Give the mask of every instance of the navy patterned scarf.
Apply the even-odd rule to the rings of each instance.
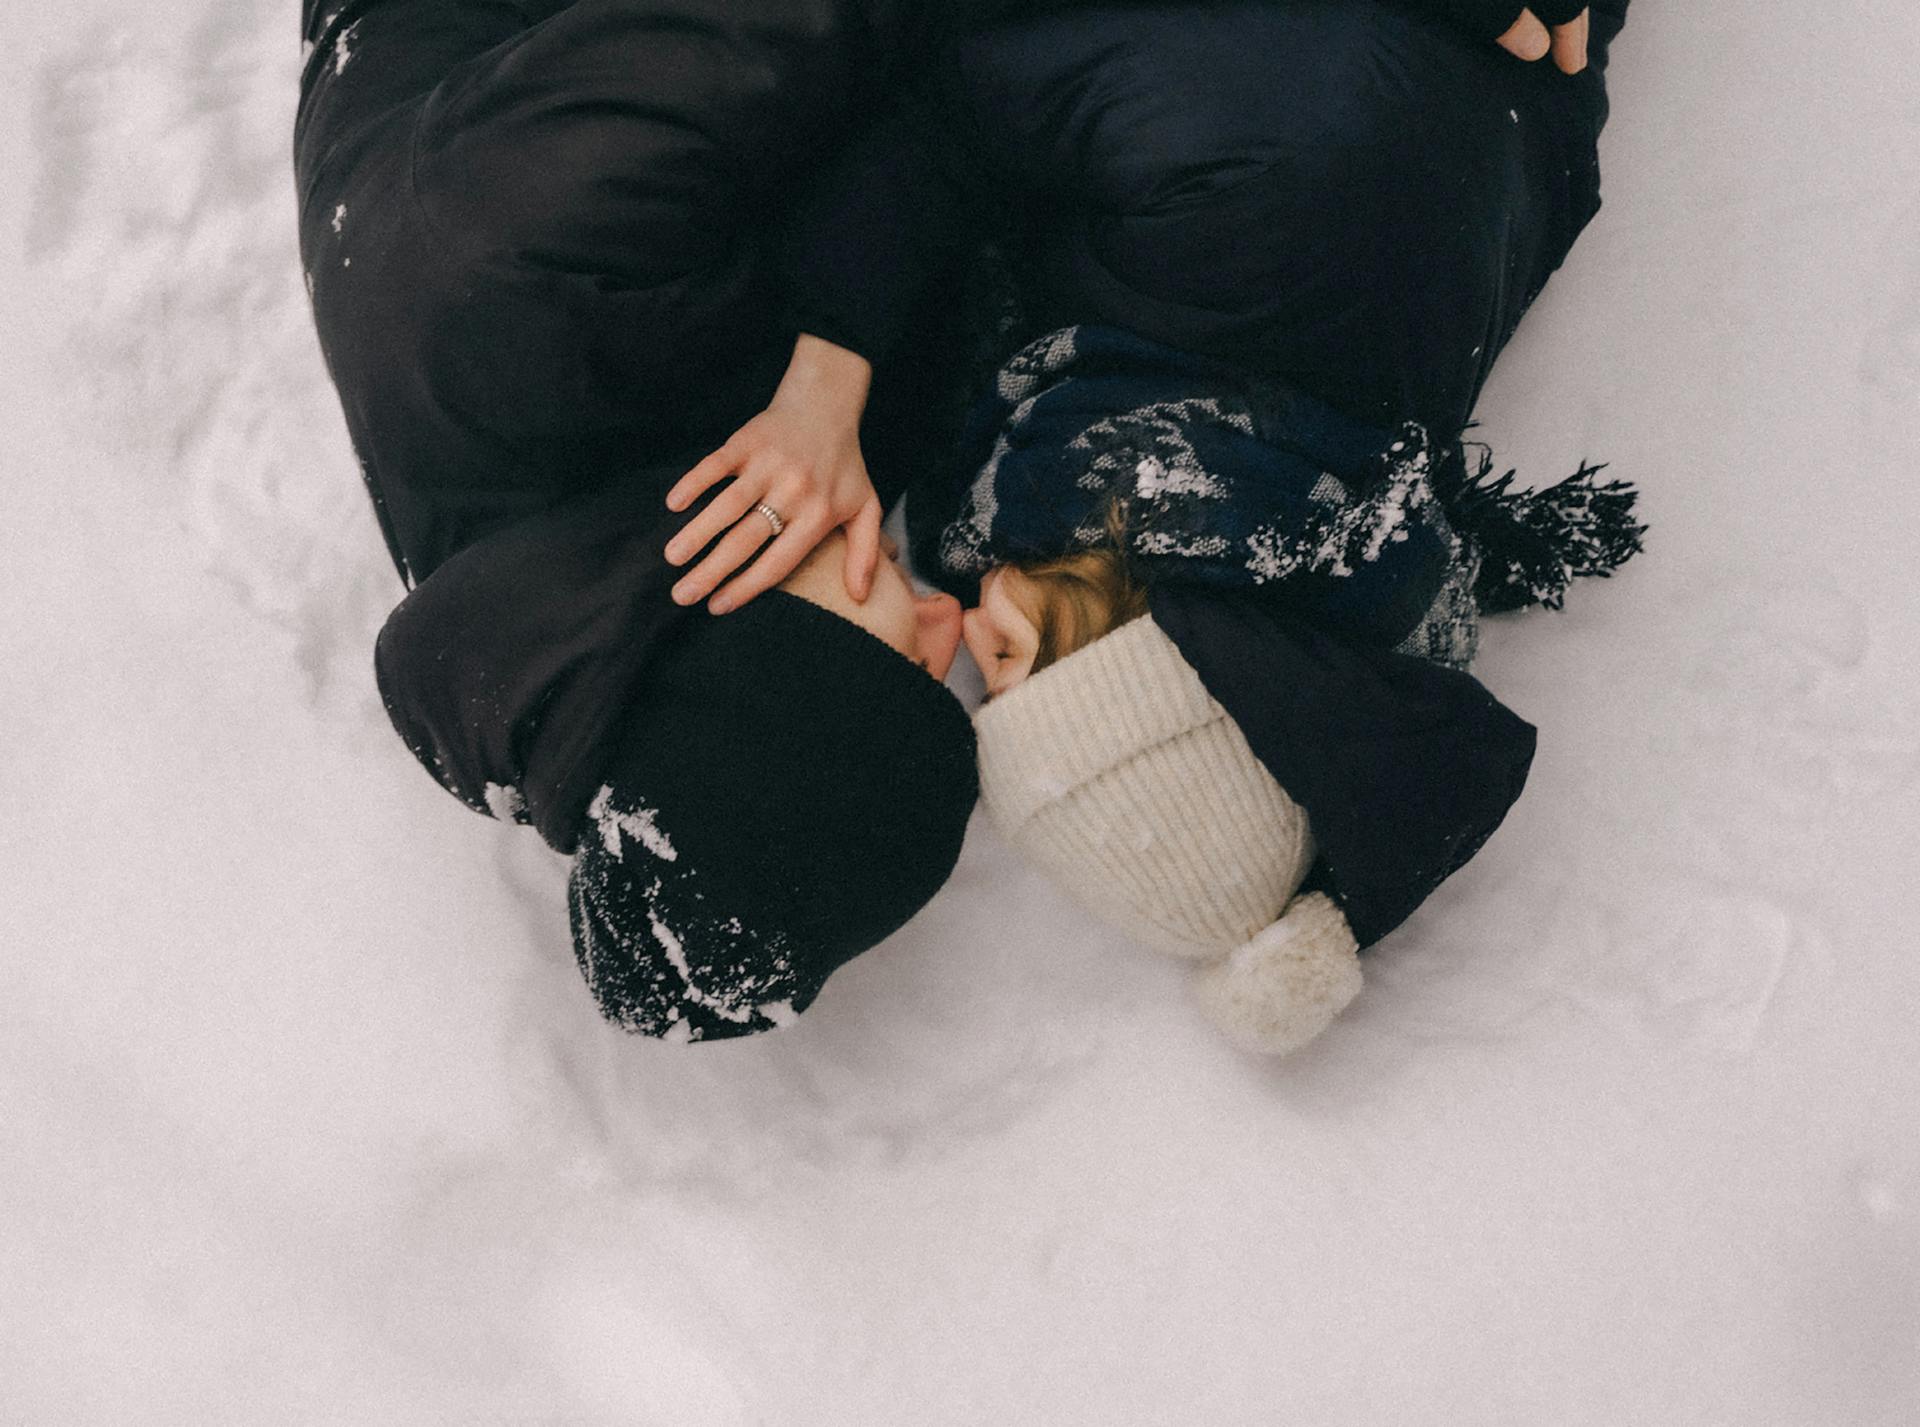
[[[1511,473],[1490,481],[1490,458],[1469,476],[1461,442],[1437,442],[1417,423],[1389,432],[1349,419],[1306,394],[1111,328],[1080,326],[1056,330],[1021,349],[997,372],[992,392],[972,409],[962,443],[964,467],[978,472],[938,546],[940,574],[947,581],[973,580],[998,563],[1030,563],[1102,544],[1117,509],[1133,571],[1148,586],[1172,583],[1225,593],[1256,590],[1311,625],[1359,643],[1465,669],[1475,653],[1479,612],[1558,603],[1573,577],[1608,573],[1640,548],[1644,528],[1632,520],[1633,489],[1619,482],[1595,485],[1591,466],[1546,491],[1514,493]]]

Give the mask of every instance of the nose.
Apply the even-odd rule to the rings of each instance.
[[[919,651],[930,673],[937,679],[944,680],[954,661],[962,633],[962,607],[955,597],[944,593],[919,597],[915,601]]]
[[[984,675],[991,677],[996,671],[996,665],[992,658],[994,634],[987,624],[983,610],[977,607],[964,611],[962,618],[963,640],[975,663]]]

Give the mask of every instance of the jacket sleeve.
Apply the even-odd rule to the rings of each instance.
[[[902,99],[828,163],[789,213],[778,236],[774,264],[790,325],[856,352],[877,365],[892,353],[933,285],[979,237],[981,228],[955,153],[941,137],[925,100]]]
[[[1466,674],[1334,635],[1257,598],[1160,585],[1150,595],[1152,614],[1282,788],[1307,811],[1321,857],[1310,882],[1333,895],[1364,949],[1396,929],[1444,880],[1466,863],[1498,828],[1524,788],[1536,747],[1536,730]]]
[[[1428,14],[1454,25],[1477,37],[1495,41],[1517,22],[1523,10],[1530,9],[1547,25],[1557,25],[1572,22],[1587,6],[1587,0],[1395,0],[1402,8],[1419,13]]]
[[[427,99],[417,125],[411,171],[420,204],[447,245],[546,273],[585,274],[623,291],[713,283],[716,274],[762,248],[768,218],[793,201],[795,185],[821,154],[844,146],[882,101],[884,69],[903,42],[891,31],[875,32],[866,0],[576,0],[452,70]]]

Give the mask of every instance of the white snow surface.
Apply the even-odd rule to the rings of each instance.
[[[568,948],[562,866],[530,832],[472,815],[427,780],[384,723],[370,677],[370,637],[397,594],[307,321],[286,161],[299,38],[284,0],[71,1],[0,6],[0,352],[0,611],[0,1124],[0,1421],[28,1424],[386,1423],[747,1424],[1593,1424],[1898,1427],[1920,1421],[1920,682],[1913,546],[1920,523],[1920,14],[1905,0],[1705,6],[1642,0],[1615,56],[1605,209],[1507,352],[1482,409],[1488,439],[1538,483],[1595,457],[1644,487],[1649,553],[1557,614],[1491,622],[1478,673],[1543,733],[1529,793],[1485,852],[1370,958],[1360,1000],[1306,1053],[1266,1064],[1220,1044],[1188,1001],[1181,971],[1087,921],[976,824],[953,884],[903,933],[842,972],[791,1028],[737,1043],[680,1047],[634,1040],[597,1020]]]

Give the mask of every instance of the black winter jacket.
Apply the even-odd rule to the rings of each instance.
[[[919,36],[933,0],[305,0],[308,58],[294,137],[302,251],[320,338],[396,564],[412,583],[481,535],[581,493],[635,463],[692,462],[770,394],[793,338],[762,256],[764,218],[879,105],[894,57]]]

